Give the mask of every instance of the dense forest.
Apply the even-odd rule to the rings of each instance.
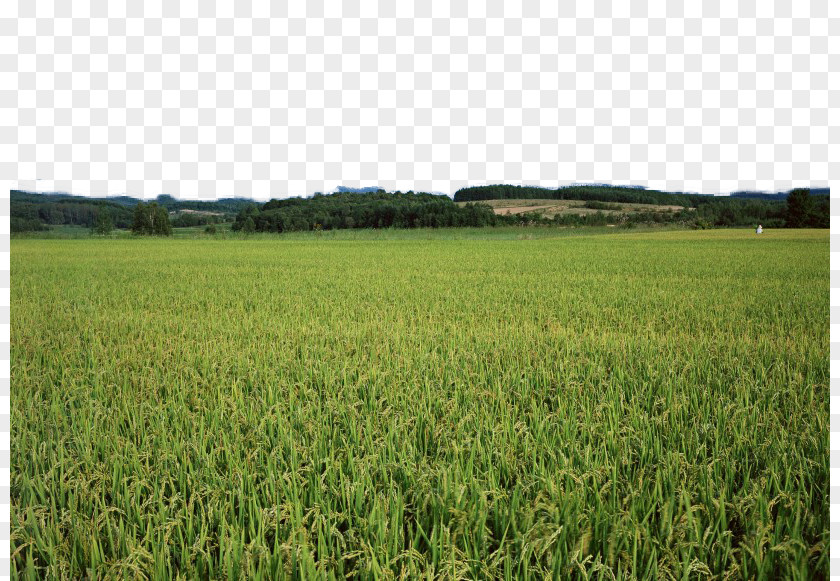
[[[274,232],[350,228],[392,228],[519,225],[551,225],[578,226],[617,224],[630,227],[637,224],[671,223],[698,228],[763,225],[767,227],[810,227],[827,228],[829,217],[829,196],[810,196],[808,190],[793,190],[786,200],[670,194],[640,190],[606,191],[619,188],[596,187],[587,191],[591,196],[584,206],[599,211],[585,214],[567,213],[549,218],[536,212],[510,215],[496,215],[489,206],[476,202],[460,206],[446,196],[412,192],[340,193],[303,198],[273,200],[260,207],[253,205],[239,212],[232,228],[237,231]],[[667,204],[674,199],[694,200],[694,204],[670,204],[684,209],[670,212],[637,210],[618,214],[622,207],[618,204],[630,202]],[[521,193],[523,189],[516,186],[489,186],[489,193]],[[576,194],[565,199],[585,199],[587,190],[578,189]],[[521,199],[510,194],[510,199]]]
[[[468,204],[463,207],[456,205],[449,196],[425,193],[403,192],[389,193],[379,189],[376,193],[338,193],[327,195],[317,194],[311,198],[289,198],[269,201],[261,207],[254,205],[240,211],[233,225],[233,230],[268,232],[353,228],[412,228],[425,227],[492,226],[499,222],[490,206],[478,204]]]
[[[765,194],[754,192],[738,192],[732,196],[718,196],[664,192],[636,187],[626,187],[603,185],[571,186],[554,189],[512,185],[491,185],[465,188],[456,192],[454,198],[456,202],[475,202],[498,199],[536,199],[579,200],[608,204],[623,203],[650,204],[681,206],[689,211],[674,212],[669,216],[657,216],[637,215],[628,217],[623,221],[663,221],[687,223],[700,227],[718,227],[754,225],[760,223],[767,227],[804,227],[829,228],[829,189],[799,189],[781,194]],[[795,193],[806,195],[806,218],[789,219],[789,198]],[[574,222],[577,217],[571,216],[562,219]],[[584,222],[594,218],[580,218]]]
[[[132,227],[136,206],[143,201],[126,196],[107,198],[91,198],[66,194],[43,194],[11,189],[10,196],[10,230],[14,232],[45,230],[54,225],[71,225],[95,228],[100,213],[106,213],[116,228],[127,229]],[[178,200],[172,196],[162,195],[156,198],[155,203],[171,214],[173,226],[197,226],[233,220],[237,212],[253,203],[251,200],[229,198],[213,201]]]
[[[574,200],[669,205],[678,205],[689,207],[694,204],[693,198],[705,196],[676,193],[669,193],[637,187],[627,187],[603,185],[594,185],[568,186],[554,189],[532,186],[500,184],[494,185],[469,187],[458,190],[454,196],[454,202],[466,202],[499,199],[543,199]]]
[[[38,198],[29,193],[26,200],[16,199],[13,192],[10,207],[10,226],[11,232],[18,232],[30,230],[44,230],[53,225],[71,225],[93,227],[99,214],[107,212],[116,228],[130,228],[133,218],[133,208],[122,204],[97,200],[77,199],[62,199],[54,200],[43,197]]]
[[[556,189],[510,185],[492,185],[465,188],[455,193],[454,200],[445,195],[409,192],[389,193],[383,190],[341,188],[338,193],[272,200],[262,205],[246,199],[232,198],[215,201],[181,201],[166,195],[159,196],[153,203],[167,213],[173,227],[208,226],[221,222],[233,222],[233,230],[246,232],[274,232],[355,228],[398,228],[521,225],[549,225],[580,226],[613,224],[630,227],[637,224],[671,223],[694,228],[754,226],[760,223],[767,227],[829,227],[829,189],[799,189],[777,194],[738,192],[729,197],[665,192],[637,187],[621,187],[605,185],[570,186]],[[140,200],[124,196],[113,198],[89,198],[64,194],[47,195],[11,190],[11,232],[43,230],[55,225],[76,225],[102,231],[108,225],[121,229],[132,229]],[[549,218],[536,212],[498,216],[484,201],[497,199],[537,199],[582,200],[587,209],[597,211],[583,214],[567,213]],[[678,209],[668,212],[639,210],[622,212],[622,203],[669,205]]]
[[[742,198],[766,201],[785,201],[790,192],[767,193],[763,192],[737,191],[727,195],[716,196],[678,192],[666,192],[648,189],[641,186],[614,186],[606,184],[572,185],[553,189],[534,186],[499,184],[498,185],[476,186],[460,189],[454,195],[455,202],[481,201],[497,199],[543,199],[574,200],[667,205],[677,205],[687,207],[695,207],[699,204],[714,203],[735,198]],[[829,196],[829,188],[808,189],[812,196]]]
[[[789,192],[782,192],[772,193],[749,191],[737,191],[729,194],[730,197],[739,198],[754,198],[768,200],[772,200],[772,199],[784,201],[788,198]],[[809,188],[810,195],[819,196],[829,196],[830,192],[830,188]]]

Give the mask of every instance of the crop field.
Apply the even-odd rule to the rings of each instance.
[[[618,233],[519,239],[322,239],[312,236],[242,240],[11,240],[11,541],[13,578],[308,579],[785,578],[827,578],[829,529],[829,230],[714,230]]]

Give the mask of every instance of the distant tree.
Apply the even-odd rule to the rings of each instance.
[[[810,222],[810,226],[814,228],[830,228],[830,197],[827,195],[817,195],[812,197],[814,204]]]
[[[250,218],[251,222],[255,224],[254,218],[259,215],[260,211],[256,204],[250,204],[242,208],[237,215],[232,226],[232,231],[238,231],[243,230],[247,220]]]
[[[140,201],[135,207],[133,220],[131,230],[133,233],[143,235],[150,235],[153,231],[153,212],[148,211],[150,206]]]
[[[10,221],[10,230],[15,233],[19,232],[38,231],[44,231],[49,230],[49,227],[41,223],[38,219],[30,218],[22,218],[14,216],[11,216]]]
[[[155,235],[159,235],[168,236],[172,234],[172,228],[168,212],[165,207],[158,206],[153,203],[155,207],[154,232]]]
[[[811,221],[813,209],[813,201],[810,195],[810,190],[805,188],[799,188],[791,191],[788,196],[787,201],[787,207],[786,226],[793,228],[800,228],[809,226]]]
[[[206,234],[214,235],[217,233],[217,229],[214,223],[206,226],[205,230],[204,230]]]
[[[203,226],[217,221],[217,217],[212,215],[193,213],[184,213],[182,212],[172,219],[171,223],[173,227],[188,227]]]
[[[101,209],[97,214],[95,223],[93,229],[93,233],[99,235],[107,235],[111,233],[114,227],[113,221],[109,212],[105,209]]]
[[[171,235],[172,229],[168,213],[166,209],[160,206],[155,202],[147,204],[140,202],[135,208],[132,232],[142,235],[161,235],[166,236]]]
[[[255,223],[252,217],[248,216],[244,221],[241,228],[242,232],[249,234],[255,232],[256,228]]]

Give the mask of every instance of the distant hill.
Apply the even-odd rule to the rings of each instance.
[[[459,189],[454,196],[455,202],[478,201],[501,199],[521,199],[588,200],[610,202],[663,205],[675,205],[690,207],[700,204],[713,203],[717,200],[730,198],[758,199],[769,201],[784,201],[790,192],[765,192],[741,191],[719,196],[681,192],[672,192],[648,189],[642,186],[617,186],[606,184],[575,184],[553,188],[500,184],[495,185],[475,186]],[[829,188],[810,189],[811,195],[829,195]]]
[[[160,195],[154,200],[160,205],[171,211],[188,210],[192,210],[228,214],[234,214],[238,212],[242,209],[254,203],[253,199],[239,198],[224,198],[212,201],[186,200],[180,200],[169,195]]]
[[[132,207],[145,200],[128,196],[98,197],[79,196],[62,192],[31,192],[23,190],[11,190],[10,195],[11,202],[50,203],[63,202],[85,204],[92,203],[99,204],[103,203],[121,206]],[[236,213],[244,207],[254,203],[253,199],[241,198],[224,198],[210,201],[192,200],[181,200],[169,195],[161,194],[154,201],[172,211],[177,211],[186,209],[231,214]]]
[[[606,184],[576,184],[554,188],[501,184],[462,188],[453,195],[456,202],[477,201],[496,199],[544,199],[598,201],[642,204],[692,206],[701,200],[715,197],[677,192],[664,192],[637,186],[614,186]]]
[[[740,191],[721,196],[651,190],[641,186],[612,186],[608,184],[577,184],[556,188],[499,184],[463,188],[454,193],[454,199],[445,194],[414,192],[388,192],[376,186],[357,188],[339,186],[336,193],[258,203],[247,198],[226,198],[213,201],[181,200],[169,195],[160,195],[154,200],[169,212],[173,226],[196,226],[223,221],[241,225],[250,216],[256,230],[275,231],[324,228],[493,225],[545,220],[564,225],[592,225],[605,220],[669,221],[704,226],[741,226],[761,223],[768,227],[780,227],[788,224],[786,199],[789,192]],[[11,232],[41,230],[56,225],[93,226],[99,213],[108,212],[116,228],[129,228],[133,220],[133,208],[144,200],[128,196],[100,197],[77,196],[64,192],[39,193],[22,190],[11,190]],[[828,227],[829,188],[810,189],[814,206],[808,223],[814,227]],[[504,210],[466,208],[464,202],[518,201]]]
[[[730,197],[737,198],[759,199],[770,200],[786,200],[790,192],[778,192],[774,193],[750,191],[739,191],[729,194]],[[810,191],[810,195],[815,196],[826,196],[830,195],[830,188],[812,188]]]
[[[613,186],[606,184],[573,185],[555,188],[500,184],[463,188],[454,194],[455,203],[478,202],[494,204],[504,201],[517,201],[513,206],[523,212],[507,209],[498,211],[524,216],[536,213],[544,217],[552,213],[556,221],[574,220],[576,214],[590,224],[606,212],[612,212],[614,220],[619,210],[610,210],[610,206],[631,204],[638,206],[628,213],[621,209],[626,218],[653,221],[665,220],[705,227],[755,226],[759,224],[772,228],[788,226],[795,222],[790,221],[786,199],[790,192],[765,193],[761,192],[737,192],[733,195],[720,196],[652,190],[641,187]],[[827,188],[811,190],[813,200],[806,221],[809,227],[827,228],[829,221],[829,201]],[[591,209],[602,208],[601,215],[583,212],[580,208]],[[656,211],[656,207],[671,206],[670,214]],[[530,211],[531,200],[540,201],[539,208]]]
[[[253,206],[240,212],[231,228],[235,231],[279,232],[362,228],[477,227],[498,225],[501,221],[489,206],[482,204],[457,205],[449,196],[418,192],[388,192],[378,190],[374,192],[341,192],[304,198],[299,197],[272,200],[259,207]]]
[[[366,187],[362,188],[355,188],[342,186],[338,186],[336,190],[337,193],[373,193],[378,192],[381,188],[377,186]]]
[[[10,202],[11,230],[15,232],[34,230],[42,230],[48,226],[67,225],[91,227],[95,222],[97,215],[104,211],[109,213],[116,228],[130,228],[133,218],[133,208],[143,200],[129,196],[97,197],[77,196],[63,192],[50,192],[38,193],[21,190],[10,190]],[[169,211],[173,216],[173,226],[191,226],[200,225],[214,221],[232,221],[236,214],[244,208],[254,204],[253,199],[229,198],[212,201],[179,200],[169,195],[161,195],[154,200]]]
[[[10,190],[10,196],[11,202],[30,202],[37,203],[67,201],[92,202],[106,202],[121,205],[126,205],[131,206],[136,204],[139,200],[126,196],[104,197],[91,197],[74,195],[64,192],[33,192],[22,190]]]

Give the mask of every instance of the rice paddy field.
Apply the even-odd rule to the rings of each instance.
[[[829,527],[829,231],[717,230],[619,233],[516,239],[408,237],[393,239],[260,238],[249,240],[13,240],[11,244],[11,538],[13,578],[170,579],[582,579],[827,578]]]

